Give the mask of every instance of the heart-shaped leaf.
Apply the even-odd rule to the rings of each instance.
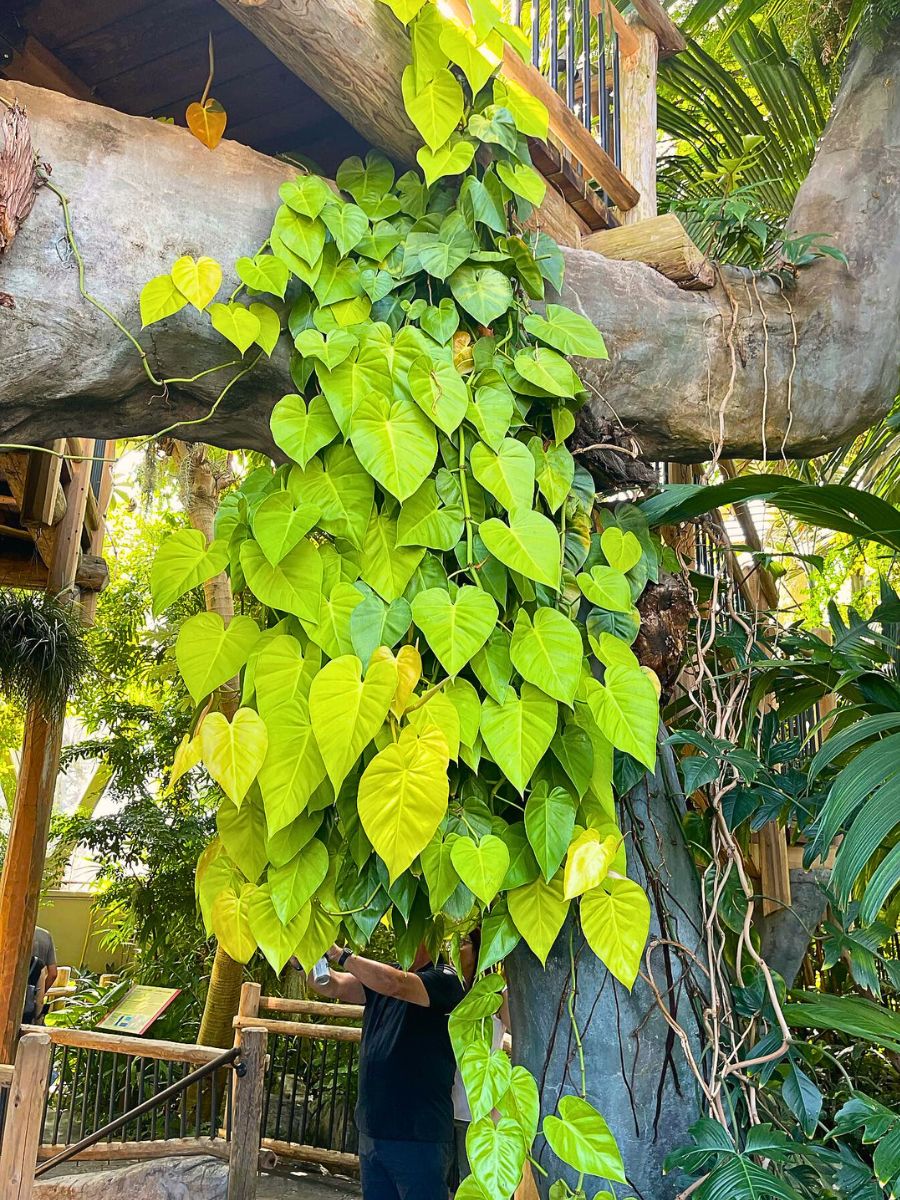
[[[446,744],[450,758],[455,760],[459,757],[460,733],[459,716],[455,705],[441,690],[430,696],[422,705],[413,705],[407,715],[408,724],[421,736],[425,736],[429,730],[437,730]]]
[[[402,595],[425,553],[421,547],[399,547],[397,541],[397,520],[385,513],[373,512],[365,537],[360,558],[360,572],[363,579],[386,601],[393,601]]]
[[[459,212],[454,211],[445,217],[438,229],[433,231],[410,233],[405,241],[407,274],[411,258],[417,259],[420,266],[430,275],[443,281],[459,267],[476,247],[475,237]]]
[[[256,341],[261,329],[260,320],[249,309],[235,302],[211,304],[208,311],[213,328],[234,345],[243,354]]]
[[[563,926],[569,907],[569,902],[564,899],[562,879],[556,878],[548,882],[541,877],[508,893],[509,912],[517,928],[536,957],[544,964]]]
[[[326,769],[336,792],[364,749],[372,740],[385,720],[397,687],[398,679],[396,664],[385,660],[372,662],[362,679],[362,665],[356,656],[346,655],[331,661],[323,667],[313,681],[310,692],[309,707],[313,728]]]
[[[464,510],[460,488],[455,476],[441,467],[437,475],[437,480],[427,479],[415,493],[402,505],[397,525],[397,545],[402,546],[422,546],[445,551],[451,550],[460,542],[464,527]]]
[[[335,584],[327,597],[323,595],[320,609],[318,622],[315,627],[308,627],[309,636],[331,659],[354,653],[354,648],[351,636],[351,622],[353,611],[363,603],[364,597],[361,591],[354,585],[342,580]]]
[[[276,346],[281,332],[281,321],[278,313],[268,305],[260,302],[254,302],[249,305],[249,313],[256,318],[259,323],[259,331],[254,340],[270,358]]]
[[[391,400],[374,391],[360,401],[352,417],[351,439],[360,462],[382,487],[401,501],[412,495],[429,475],[436,459],[437,443],[433,424],[415,403],[402,397]]]
[[[643,555],[643,550],[637,536],[630,530],[624,532],[616,526],[610,526],[601,533],[601,549],[611,568],[626,573],[639,563]]]
[[[427,306],[420,318],[420,325],[422,329],[442,345],[446,344],[457,330],[459,326],[459,314],[456,306],[450,298],[444,296],[437,306],[431,305]]]
[[[248,585],[253,593],[263,604],[312,622],[317,619],[321,595],[322,579],[322,564],[318,549],[309,539],[304,538],[275,565],[270,562],[257,542],[249,539],[241,544],[240,561]]]
[[[627,579],[621,571],[611,566],[599,564],[591,568],[590,574],[582,573],[577,576],[577,582],[582,592],[590,602],[610,611],[625,613],[630,612],[633,606],[631,588]]]
[[[451,139],[444,145],[435,150],[426,145],[419,148],[416,157],[425,177],[426,183],[429,187],[439,179],[460,174],[469,167],[474,157],[476,146],[474,141],[460,136],[451,135]]]
[[[536,480],[540,491],[546,500],[551,512],[556,512],[564,502],[573,484],[575,471],[575,464],[573,456],[565,445],[551,445],[545,450],[540,438],[535,437],[529,440],[529,449],[534,460]]]
[[[255,886],[246,882],[238,891],[232,888],[226,889],[219,893],[212,905],[211,916],[212,929],[223,950],[238,963],[247,963],[257,949],[257,941],[251,930],[249,915],[250,903],[256,891]]]
[[[179,631],[175,649],[178,666],[194,702],[198,703],[237,674],[246,663],[260,636],[259,626],[250,617],[235,616],[226,627],[222,616],[214,612],[201,612],[187,619]]]
[[[219,289],[222,279],[222,270],[217,260],[204,256],[195,261],[192,256],[187,255],[176,260],[171,271],[172,278],[179,291],[199,312],[206,308]]]
[[[503,627],[497,627],[491,634],[486,644],[472,659],[472,670],[486,692],[500,704],[504,701],[509,690],[509,684],[512,674],[512,668],[509,650],[510,644],[510,635]]]
[[[270,563],[277,566],[297,545],[313,527],[320,513],[311,505],[302,505],[296,509],[289,492],[275,492],[265,498],[255,510],[252,519],[253,535]]]
[[[507,1093],[498,1101],[498,1108],[502,1115],[515,1120],[522,1130],[528,1145],[532,1142],[537,1132],[540,1116],[540,1104],[536,1080],[530,1072],[521,1065],[512,1066]],[[484,946],[484,932],[481,939]]]
[[[146,283],[141,291],[139,301],[142,329],[180,311],[188,302],[184,295],[177,288],[170,274],[155,277]]]
[[[272,293],[283,299],[289,278],[289,269],[282,260],[271,254],[258,254],[252,258],[242,257],[235,262],[236,274],[247,287],[256,291]]]
[[[194,137],[211,150],[215,149],[223,137],[227,122],[227,115],[225,109],[217,100],[210,98],[203,103],[193,102],[187,106],[185,115],[187,126]]]
[[[600,886],[583,895],[580,902],[582,926],[588,943],[593,951],[615,977],[627,988],[631,988],[636,978],[649,930],[650,916],[650,903],[642,888],[631,880],[607,877]]]
[[[371,593],[353,611],[350,621],[350,633],[353,651],[366,667],[378,647],[392,648],[408,630],[412,620],[410,605],[404,598],[399,597],[386,604],[375,594]]]
[[[289,478],[288,489],[299,504],[309,504],[319,508],[322,515],[319,524],[322,529],[336,537],[346,538],[356,547],[361,546],[369,521],[374,495],[374,485],[371,477],[360,463],[351,446],[333,445],[325,452],[324,463],[315,456],[304,470],[293,469]]]
[[[528,448],[516,439],[507,437],[501,442],[497,452],[480,442],[473,445],[470,457],[472,471],[477,481],[509,511],[516,509],[530,509],[534,490],[535,474],[534,460]]]
[[[291,823],[306,807],[310,798],[325,777],[325,769],[311,723],[308,703],[301,695],[281,704],[276,712],[271,713],[267,722],[268,734],[268,750],[258,776],[258,781],[265,809],[269,837]]]
[[[568,1095],[559,1100],[559,1117],[550,1114],[544,1119],[543,1132],[551,1148],[557,1156],[580,1172],[592,1176],[626,1183],[623,1161],[614,1137],[604,1119],[590,1103],[581,1097]]]
[[[358,347],[358,339],[353,334],[340,330],[333,331],[326,336],[314,329],[303,329],[294,338],[295,349],[304,357],[311,357],[322,363],[325,368],[331,371],[337,368]]]
[[[345,256],[358,244],[369,228],[369,219],[364,211],[356,205],[342,202],[331,202],[324,207],[321,213],[321,218],[334,239],[341,255]]]
[[[656,761],[656,741],[659,719],[658,695],[650,678],[642,671],[629,666],[615,665],[605,669],[603,685],[594,681],[588,692],[588,705],[599,729],[616,748],[630,754],[652,771]]]
[[[535,169],[526,163],[499,162],[497,166],[497,174],[504,184],[513,192],[536,206],[542,204],[546,191],[546,181]]]
[[[430,841],[446,812],[449,793],[447,770],[448,759],[432,737],[420,737],[411,729],[405,729],[398,743],[391,743],[371,760],[360,780],[357,802],[362,825],[373,846],[387,866],[392,883],[407,868]],[[388,667],[387,662],[372,665],[370,672],[379,666]]]
[[[474,425],[483,441],[495,451],[499,451],[501,445],[509,429],[514,407],[514,397],[510,389],[491,386],[484,386],[476,389],[474,400],[470,402],[466,416]]]
[[[484,905],[488,905],[498,893],[508,870],[510,858],[508,848],[499,837],[487,834],[477,842],[463,836],[453,843],[451,855],[453,865],[461,879]]]
[[[277,252],[276,236],[300,262],[300,266],[305,268],[302,272],[294,270],[310,285],[314,282],[318,274],[317,269],[310,272],[309,267],[317,267],[322,256],[326,238],[326,228],[322,219],[303,216],[283,205],[277,210],[273,227],[272,248]]]
[[[535,786],[526,803],[525,810],[525,828],[528,839],[545,879],[549,882],[559,869],[571,840],[575,824],[576,806],[572,797],[566,789],[560,787],[548,788],[547,783],[541,782]]]
[[[589,319],[561,305],[548,304],[544,316],[529,314],[523,321],[525,329],[539,340],[566,355],[604,359],[608,356],[602,336]]]
[[[503,1118],[495,1125],[491,1115],[470,1122],[466,1137],[467,1154],[475,1180],[483,1188],[485,1196],[493,1200],[509,1197],[514,1193],[521,1179],[526,1155],[525,1139],[518,1124],[509,1118]]]
[[[262,717],[266,720],[279,709],[282,704],[292,701],[301,693],[301,684],[304,674],[305,663],[299,642],[291,635],[279,634],[262,645],[256,658],[255,667],[264,683],[257,697],[257,707]]]
[[[513,665],[523,678],[555,698],[571,706],[580,680],[584,653],[581,636],[577,627],[557,609],[542,607],[536,610],[532,619],[523,607],[518,610],[509,653]]]
[[[483,38],[480,42],[474,30],[465,28],[454,21],[445,21],[440,34],[440,47],[453,63],[460,67],[470,86],[473,96],[477,96],[495,70],[503,52],[502,41],[498,33],[489,33],[486,46]]]
[[[557,702],[529,683],[524,683],[519,697],[511,687],[501,705],[488,696],[482,703],[481,732],[488,750],[496,763],[520,794],[524,794],[525,787],[556,733],[557,713]]]
[[[261,717],[251,708],[239,708],[230,723],[222,713],[214,712],[207,715],[200,726],[199,736],[203,762],[211,776],[230,800],[239,808],[265,760],[268,744],[268,731]]]
[[[484,644],[494,628],[498,615],[498,608],[492,597],[483,590],[474,586],[465,586],[460,588],[453,600],[443,588],[432,588],[418,594],[412,602],[412,615],[415,623],[425,636],[429,645],[449,675],[455,676]]]
[[[314,838],[288,862],[279,868],[269,867],[268,880],[272,903],[281,922],[289,922],[305,907],[327,875],[329,862],[328,851],[322,842]]]
[[[157,616],[182,595],[224,571],[228,563],[228,547],[226,541],[217,539],[208,545],[203,532],[193,529],[180,529],[166,538],[154,558],[150,574],[150,588],[153,601],[153,615]]]
[[[216,814],[216,824],[219,836],[229,856],[251,883],[257,883],[267,866],[265,815],[260,800],[252,794],[239,807],[224,797]]]
[[[501,272],[489,267],[478,268],[470,265],[463,265],[454,272],[449,281],[451,291],[458,304],[483,326],[489,326],[506,312],[513,303],[513,295],[510,282]]]
[[[509,1090],[512,1068],[507,1054],[501,1050],[493,1051],[489,1042],[475,1042],[467,1048],[460,1058],[459,1067],[473,1121],[488,1116]]]
[[[558,590],[560,574],[560,545],[558,531],[549,519],[527,507],[510,511],[508,525],[496,517],[480,523],[479,533],[487,549],[504,565],[528,578]]]
[[[270,421],[273,437],[277,445],[293,460],[303,468],[317,452],[334,440],[338,433],[338,428],[327,402],[321,395],[314,396],[307,404],[302,396],[295,394],[287,394],[274,406]]]
[[[293,954],[308,926],[311,913],[309,904],[301,908],[289,922],[283,923],[276,911],[268,885],[256,888],[249,900],[248,917],[251,931],[260,949],[276,973],[280,974]]]
[[[617,856],[621,839],[613,835],[602,837],[596,829],[589,828],[572,842],[568,850],[564,875],[564,892],[566,899],[572,899],[598,886],[604,881]]]
[[[553,350],[540,347],[521,351],[514,358],[515,371],[535,387],[552,396],[567,398],[575,396],[582,386],[577,376],[565,358]]]
[[[429,419],[446,434],[452,434],[459,426],[466,414],[469,402],[469,395],[465,381],[452,364],[423,355],[417,359],[409,370],[408,381],[412,397]]]
[[[410,65],[405,69],[401,80],[404,102],[407,113],[429,148],[435,152],[446,143],[463,118],[464,108],[464,99],[461,86],[450,70],[445,67],[435,73],[434,77],[418,91],[415,90],[415,71]]]
[[[311,219],[318,217],[326,203],[335,199],[335,194],[322,177],[315,175],[298,176],[296,180],[283,183],[279,188],[279,196],[286,205],[299,214]]]

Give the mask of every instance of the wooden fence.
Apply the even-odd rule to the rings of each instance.
[[[2,1149],[0,1153],[0,1196],[5,1200],[30,1200],[38,1151],[42,1108],[50,1070],[51,1048],[50,1038],[46,1032],[38,1030],[22,1037],[18,1044],[14,1066],[0,1065],[0,1121],[2,1125]]]

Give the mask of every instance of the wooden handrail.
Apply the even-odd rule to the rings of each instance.
[[[365,1009],[363,1005],[354,1005],[335,1002],[303,1000],[261,995],[259,999],[259,1008],[271,1011],[347,1019],[362,1019]]]
[[[137,1057],[202,1064],[212,1061],[223,1053],[221,1048],[216,1048],[158,1040],[140,1038],[94,1030],[22,1025],[22,1033],[46,1033],[53,1044],[78,1048],[124,1054]]]
[[[14,1066],[7,1064],[0,1064],[0,1087],[10,1087],[14,1079],[15,1071]]]
[[[269,1033],[313,1039],[353,1042],[360,1042],[362,1033],[361,1028],[354,1026],[340,1026],[267,1019],[254,1016],[239,1016],[233,1018],[233,1027],[238,1030],[244,1030],[254,1028],[262,1029]]]
[[[516,83],[542,102],[548,110],[550,134],[570,152],[588,176],[600,186],[620,209],[627,210],[635,206],[640,198],[640,194],[621,173],[611,158],[567,107],[562,99],[535,67],[523,62],[514,51],[505,46],[501,64],[501,74]],[[473,23],[465,0],[441,0],[442,4],[466,27]]]

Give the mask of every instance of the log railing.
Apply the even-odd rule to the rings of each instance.
[[[46,1032],[38,1030],[24,1035],[18,1043],[15,1066],[0,1065],[0,1130],[2,1134],[2,1147],[0,1151],[0,1196],[5,1200],[30,1200],[38,1151],[43,1101],[50,1070],[51,1045]]]

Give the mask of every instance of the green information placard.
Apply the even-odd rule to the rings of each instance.
[[[169,1006],[180,993],[180,989],[172,989],[152,986],[136,985],[126,995],[119,1004],[109,1011],[96,1028],[103,1030],[115,1031],[132,1035],[142,1035]]]

